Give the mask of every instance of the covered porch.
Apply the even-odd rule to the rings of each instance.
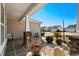
[[[32,20],[31,18],[32,14],[33,14],[45,6],[47,4],[39,3],[18,3],[20,4],[14,3],[7,3],[3,5],[7,6],[6,7],[7,17],[6,15],[7,19],[7,20],[6,24],[7,22],[6,27],[6,34],[4,35],[8,36],[5,38],[7,38],[7,42],[5,44],[5,48],[4,46],[5,53],[2,52],[4,55],[9,56],[9,55],[14,56],[23,56],[21,55],[25,56],[28,50],[29,49],[25,49],[24,46],[27,47],[28,45],[27,41],[32,40],[34,39],[32,39],[33,35],[34,34],[38,32],[40,36],[40,24],[41,22],[36,20]]]

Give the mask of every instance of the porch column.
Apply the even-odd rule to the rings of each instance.
[[[25,29],[26,33],[28,31],[30,31],[29,19],[29,16],[26,15],[25,18]]]
[[[24,42],[23,43],[25,47],[29,47],[30,45],[31,39],[31,35],[32,35],[30,31],[30,26],[29,19],[30,21],[29,16],[26,15],[25,18],[25,25],[24,38]]]

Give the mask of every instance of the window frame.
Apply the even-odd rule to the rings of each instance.
[[[5,8],[4,5],[2,3],[0,4],[1,7],[0,8],[1,9],[0,12],[2,12],[2,9],[1,8],[3,8],[4,10],[3,13],[4,13],[3,15],[3,22],[2,22],[2,18],[1,17],[2,17],[2,14],[0,13],[1,15],[0,15],[1,17],[0,17],[0,46],[3,45],[5,39],[5,23],[4,22],[5,22]],[[3,33],[1,33],[1,27],[3,27],[4,30],[3,30]],[[1,36],[3,35],[3,42],[1,42],[2,41],[2,37]],[[4,34],[3,33],[4,33]]]

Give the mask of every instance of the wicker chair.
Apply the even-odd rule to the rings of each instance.
[[[54,56],[65,56],[65,52],[64,49],[59,48],[55,48],[54,51]]]

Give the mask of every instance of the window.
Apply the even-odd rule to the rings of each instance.
[[[4,41],[4,28],[1,24],[1,46]]]
[[[1,4],[1,23],[0,21],[1,30],[0,28],[1,32],[0,31],[1,35],[1,46],[3,44],[4,40],[4,26],[5,28],[4,20],[5,18],[4,17],[5,13],[4,12],[5,10],[3,4]]]
[[[1,21],[4,25],[4,9],[2,3],[1,6]]]

